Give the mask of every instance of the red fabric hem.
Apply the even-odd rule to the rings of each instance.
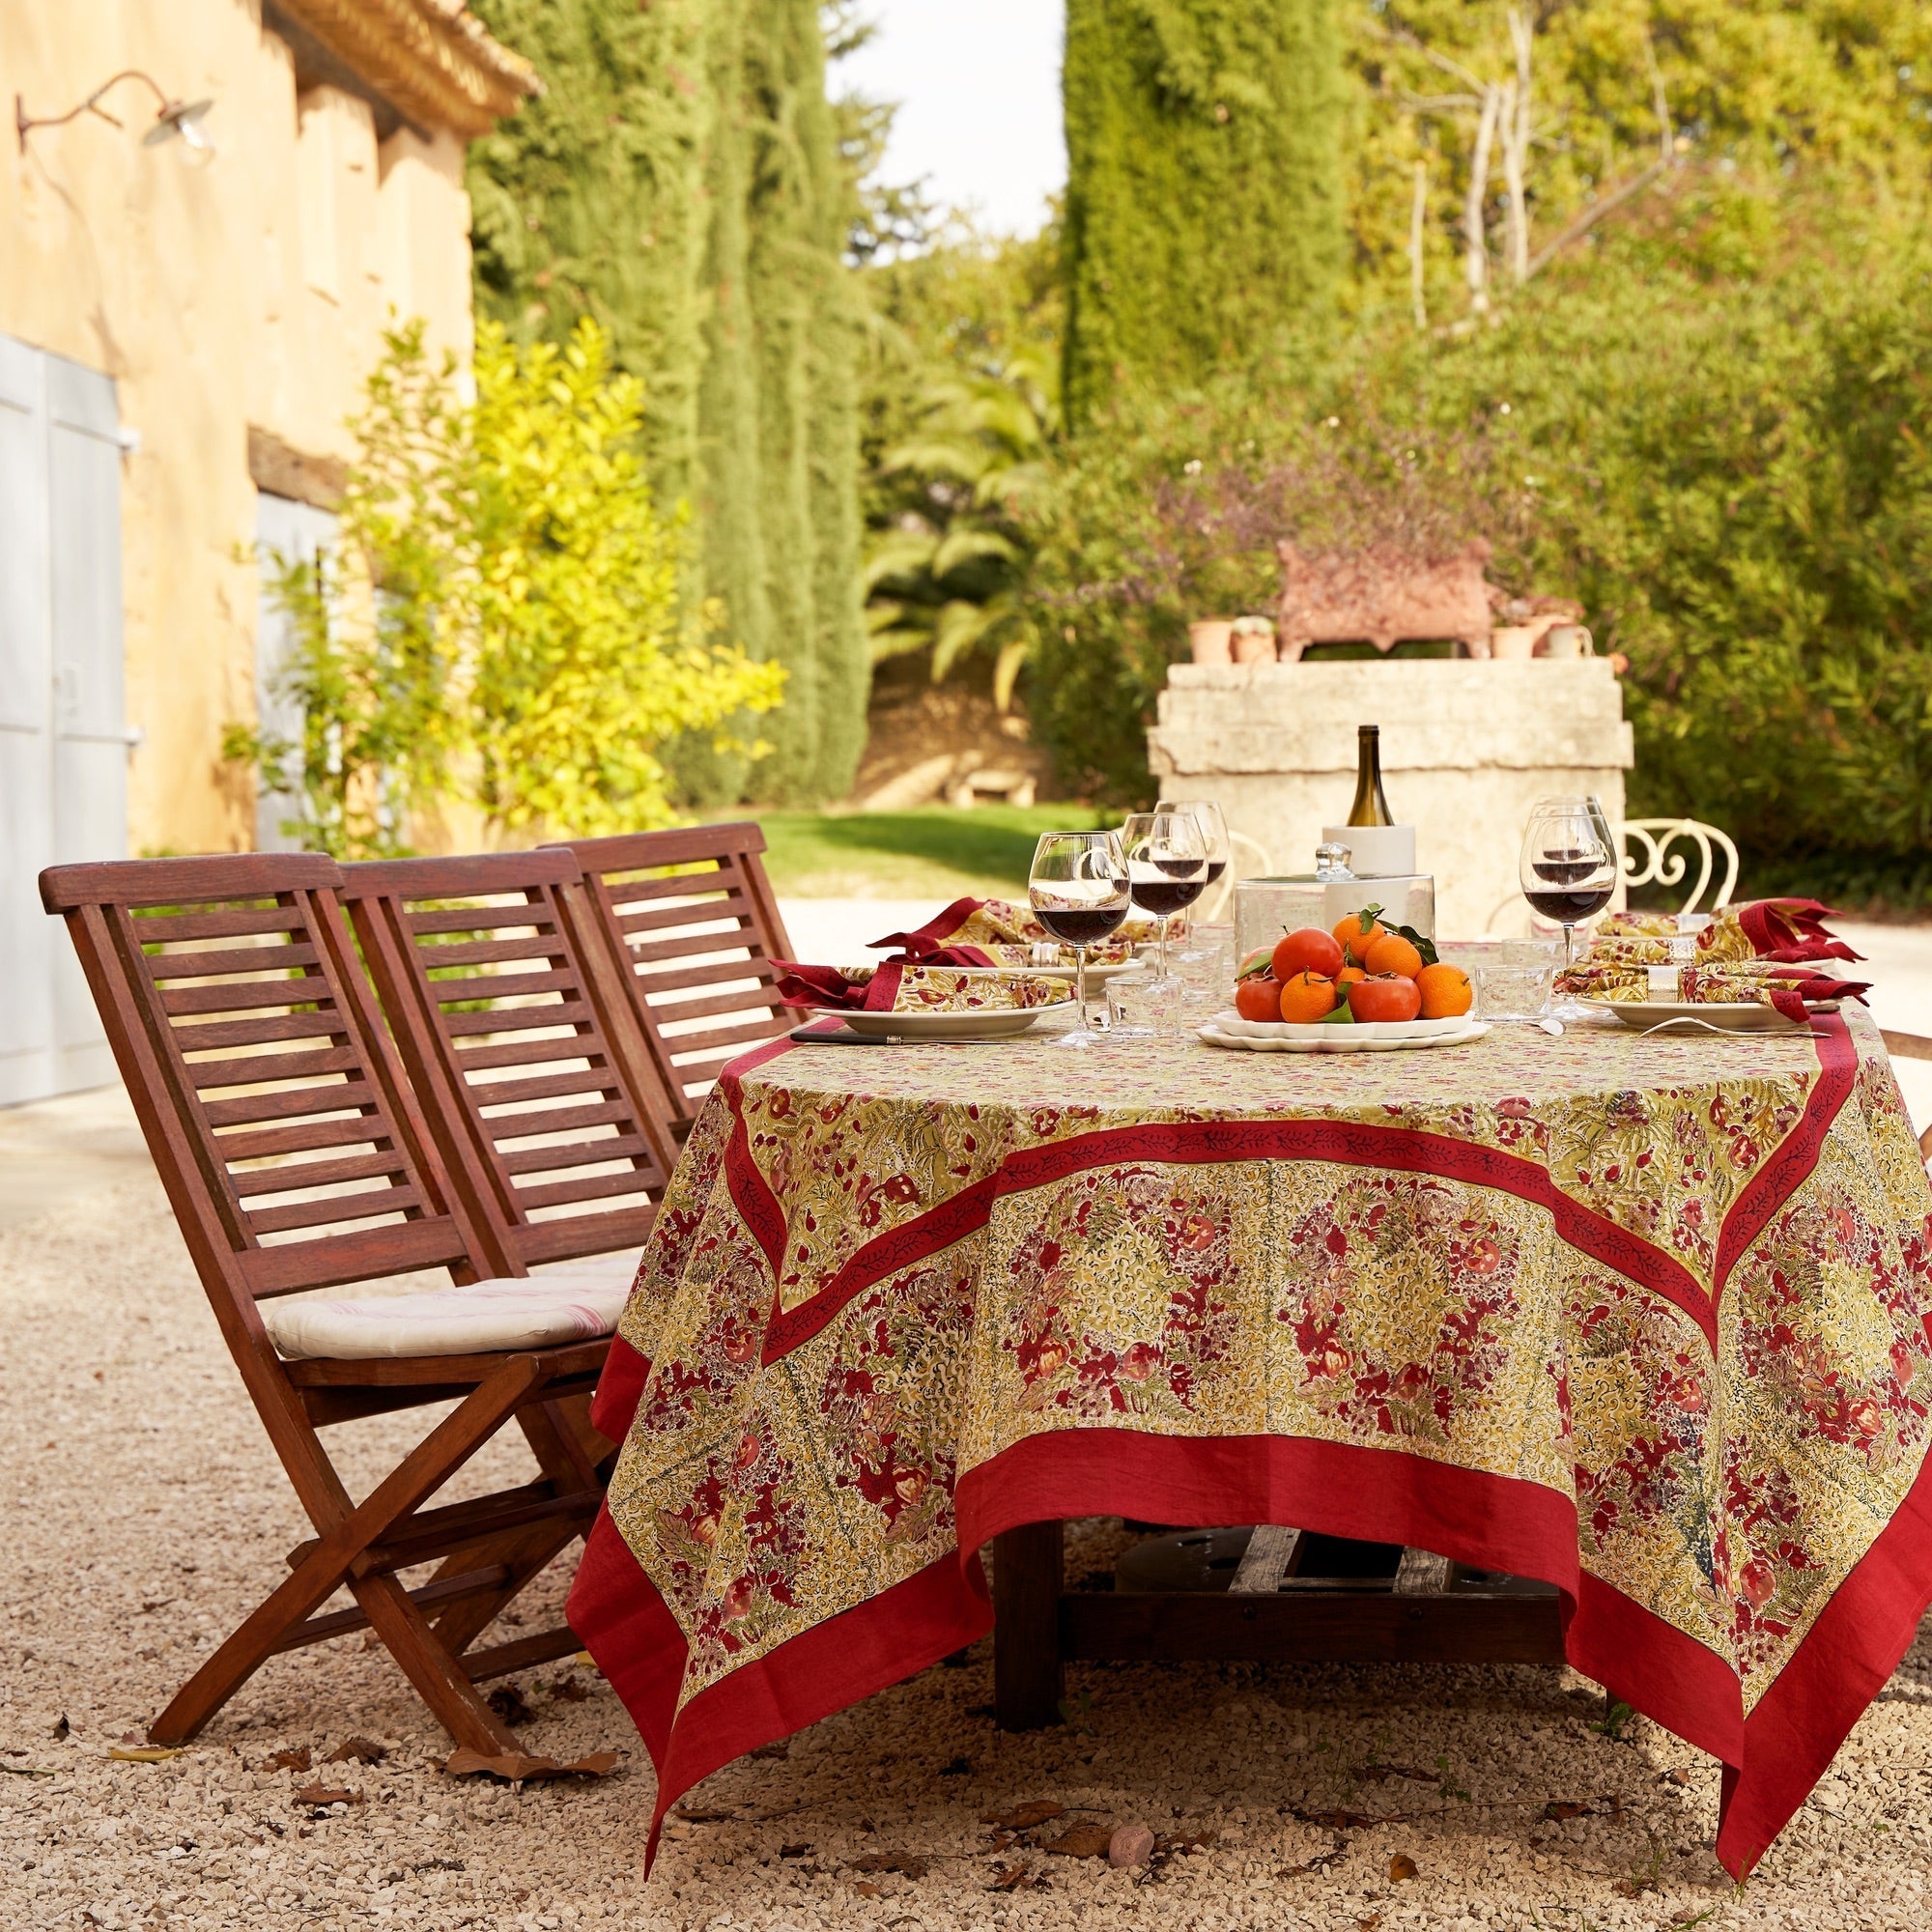
[[[592,1425],[607,1440],[620,1445],[625,1441],[649,1378],[651,1363],[619,1333],[612,1337],[610,1350],[591,1402],[589,1416]]]
[[[1717,1843],[1718,1860],[1739,1879],[1748,1872],[1801,1806],[1859,1719],[1887,1683],[1913,1641],[1932,1599],[1932,1461],[1928,1457],[1906,1498],[1832,1598],[1743,1726],[1747,1775],[1723,1808]]]
[[[978,1558],[952,1551],[878,1596],[814,1627],[699,1692],[680,1711],[676,1702],[689,1649],[669,1609],[605,1510],[596,1521],[567,1603],[569,1622],[633,1717],[657,1770],[658,1787],[645,1856],[646,1873],[656,1857],[663,1819],[679,1797],[722,1766],[765,1743],[784,1737],[921,1671],[988,1633],[993,1611]]]

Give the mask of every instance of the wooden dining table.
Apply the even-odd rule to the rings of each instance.
[[[570,1596],[570,1620],[633,1715],[659,1769],[655,1817],[720,1764],[889,1686],[985,1634],[993,1613],[980,1552],[1021,1526],[1107,1514],[1170,1524],[1268,1524],[1411,1548],[1556,1588],[1568,1661],[1724,1766],[1718,1858],[1742,1877],[1790,1818],[1907,1648],[1932,1593],[1932,1192],[1876,1026],[1854,1005],[1804,1031],[1685,1037],[1584,1026],[1556,1038],[1515,1025],[1443,1050],[1301,1056],[1217,1051],[1186,1035],[1065,1051],[1044,1028],[1008,1043],[837,1048],[779,1040],[736,1061],[709,1096],[666,1193],[593,1413],[622,1453]]]

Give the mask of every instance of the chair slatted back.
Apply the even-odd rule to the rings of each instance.
[[[652,1109],[648,1054],[601,949],[584,943],[586,915],[579,870],[568,851],[548,851],[371,863],[344,867],[344,897],[381,999],[456,1184],[511,1270],[640,1245],[650,1229],[671,1157],[667,1124]]]
[[[337,903],[338,867],[316,854],[261,854],[64,866],[40,875],[43,905],[65,918],[141,1125],[202,1278],[232,1345],[267,1349],[254,1299],[437,1266],[474,1280],[480,1250],[379,1019]]]
[[[630,968],[627,984],[662,1080],[670,1093],[680,1131],[687,1131],[723,1065],[749,1047],[790,1029],[797,1018],[777,1000],[775,959],[790,958],[790,948],[761,859],[765,838],[755,822],[734,822],[571,842],[607,944]]]

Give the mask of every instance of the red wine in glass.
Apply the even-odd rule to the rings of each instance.
[[[1078,947],[1090,946],[1111,936],[1124,921],[1129,909],[1125,899],[1128,884],[1123,880],[1117,883],[1122,902],[1109,907],[1034,905],[1034,915],[1052,937],[1064,945]]]
[[[1552,922],[1570,925],[1587,920],[1607,905],[1613,895],[1614,883],[1601,881],[1603,861],[1597,853],[1553,851],[1534,859],[1530,869],[1538,884],[1524,891],[1525,899],[1538,914]]]

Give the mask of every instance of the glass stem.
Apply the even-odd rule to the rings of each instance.
[[[1575,966],[1575,923],[1566,923],[1564,927],[1565,935],[1565,970],[1568,971]]]
[[[1087,1031],[1089,1024],[1085,975],[1086,971],[1087,949],[1084,945],[1077,945],[1074,949],[1076,955],[1076,1027],[1081,1031]]]
[[[1158,969],[1157,978],[1164,982],[1168,977],[1168,929],[1169,920],[1167,915],[1161,915],[1157,921],[1158,948]]]

